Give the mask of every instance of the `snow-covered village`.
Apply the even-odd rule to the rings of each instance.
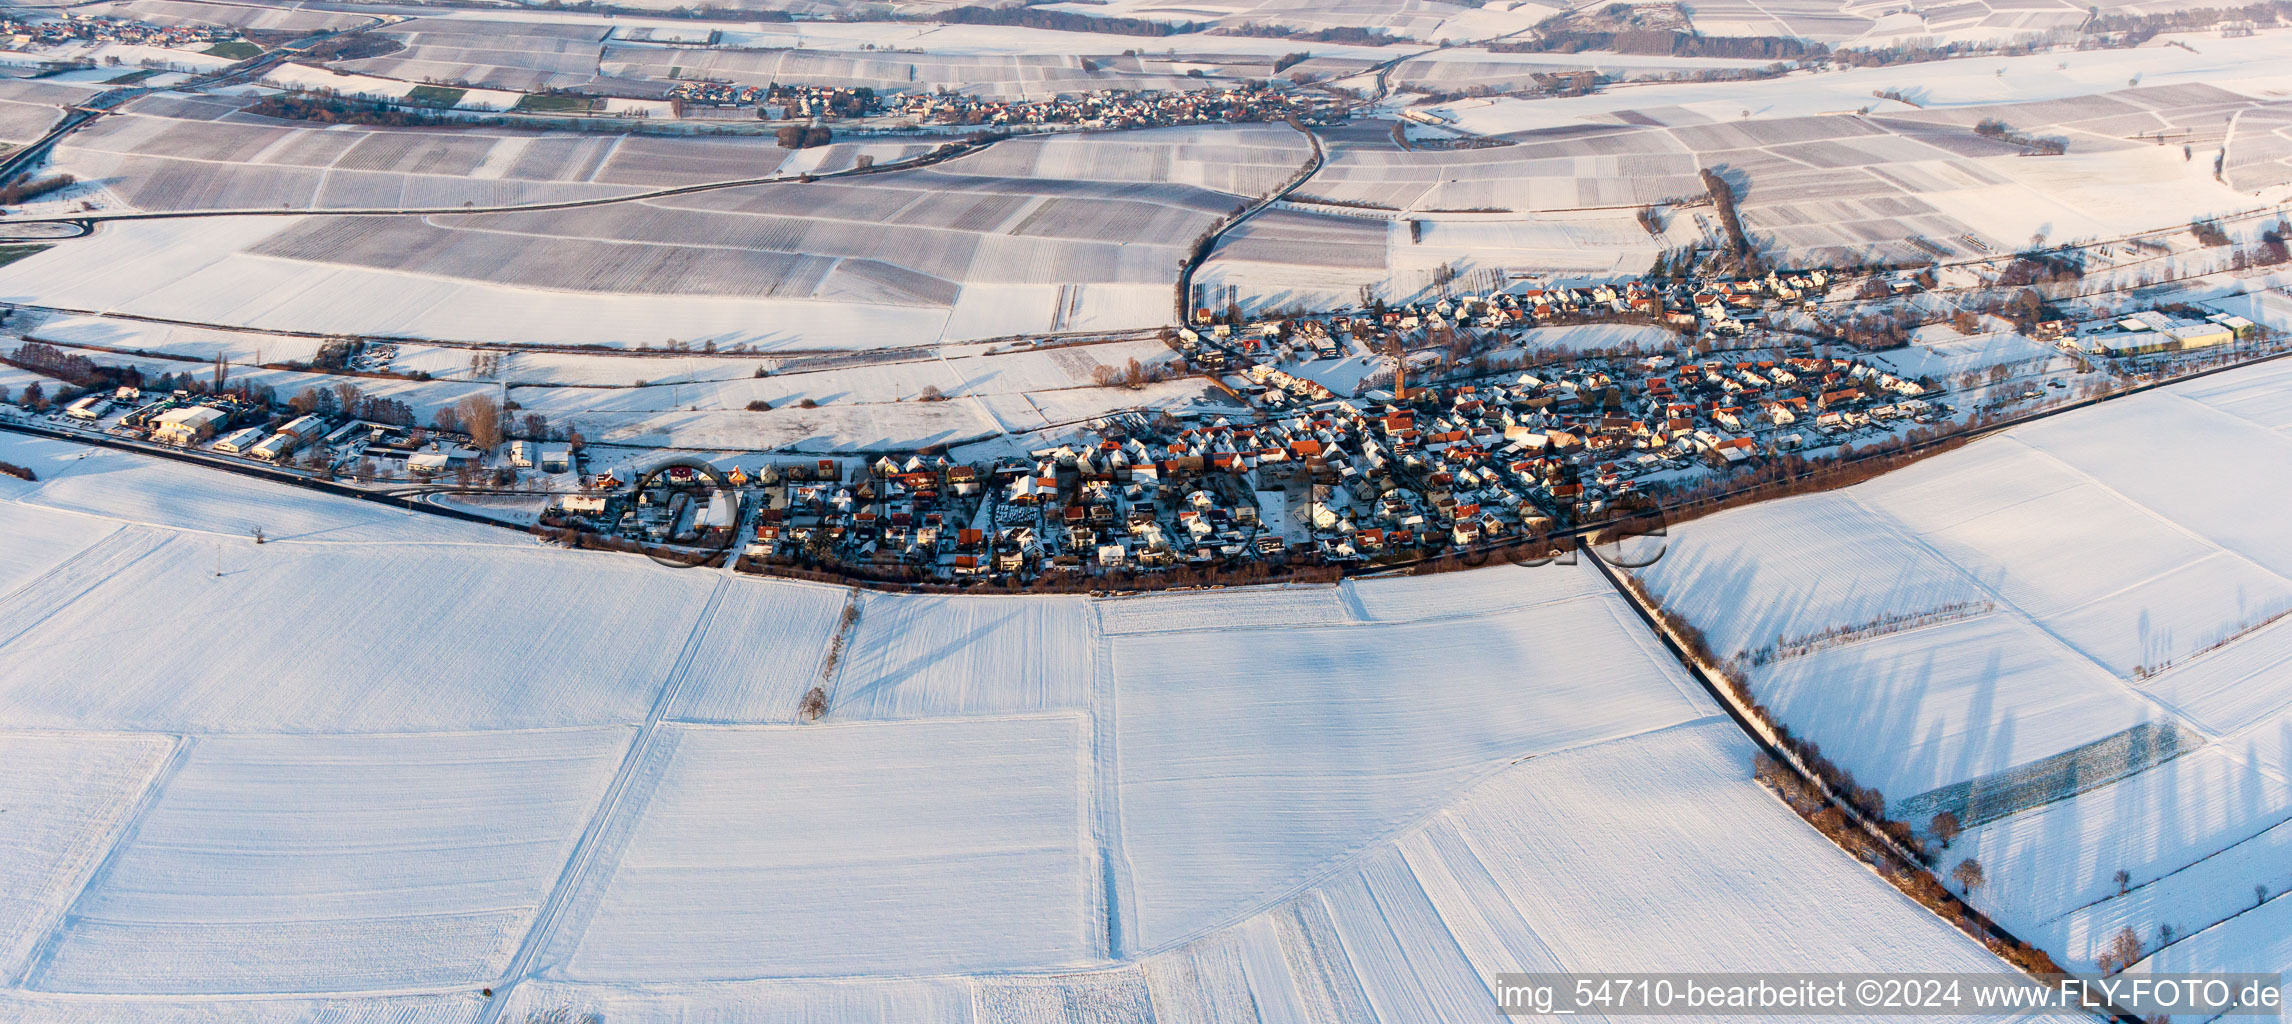
[[[0,9],[0,868],[0,1021],[87,1024],[583,1024],[714,1021],[1191,1024],[1625,1018],[2162,1022],[2280,1016],[2292,954],[2292,545],[2279,525],[2292,489],[2292,4],[1758,3],[806,0],[547,2],[105,0]]]

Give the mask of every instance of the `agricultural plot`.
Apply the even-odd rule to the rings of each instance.
[[[651,704],[671,673],[680,646],[695,627],[710,581],[629,558],[528,590],[516,578],[536,579],[556,560],[547,553],[413,546],[224,542],[181,535],[139,545],[131,532],[76,561],[110,570],[92,579],[73,579],[77,589],[35,621],[7,624],[7,663],[0,666],[0,725],[142,729],[380,730],[541,727],[632,720]],[[575,577],[645,603],[604,624],[583,621],[589,607],[569,594]],[[112,672],[103,688],[85,687],[69,667],[125,645],[146,653]],[[486,599],[494,609],[519,608],[515,626],[426,597],[449,583],[468,601]],[[179,611],[176,598],[191,593],[216,604],[213,613]],[[300,638],[324,634],[326,645],[306,644]],[[251,623],[264,623],[262,637],[245,633]]]
[[[153,264],[132,294],[59,265],[54,276],[78,281],[81,295],[38,286],[50,303],[225,325],[482,341],[523,339],[626,346],[653,334],[727,346],[878,347],[884,338],[942,341],[1130,328],[1166,320],[1170,280],[1189,240],[1289,175],[1310,150],[1287,126],[1233,126],[1015,142],[940,167],[834,182],[759,185],[582,209],[396,218],[208,221],[196,225],[136,224],[92,238],[76,252],[113,266],[132,249]],[[332,129],[126,114],[76,134],[57,160],[128,204],[147,209],[447,210],[605,197],[693,182],[772,177],[793,159],[820,170],[908,152],[907,144],[840,145],[794,157],[764,140]],[[342,301],[338,287],[399,297],[390,303]],[[553,295],[546,312],[528,311],[535,292]]]
[[[666,714],[673,719],[696,722],[782,724],[796,722],[804,692],[822,681],[830,649],[852,596],[846,588],[778,582],[764,583],[743,580],[724,586],[708,620],[701,625],[692,658],[683,671]]]
[[[0,733],[0,752],[11,768],[0,776],[0,803],[9,814],[7,839],[0,843],[0,948],[0,977],[20,977],[37,939],[52,927],[130,816],[137,799],[173,751],[167,737],[53,733]]]
[[[357,15],[249,4],[194,2],[183,0],[126,0],[126,2],[93,4],[84,9],[87,14],[140,21],[164,27],[208,25],[276,32],[313,32],[348,29],[371,23],[373,19]]]
[[[1709,713],[1709,704],[1629,636],[1614,597],[1590,597],[1509,613],[1421,623],[1276,629],[1246,628],[1120,637],[1111,640],[1122,825],[1133,886],[1125,925],[1142,948],[1159,948],[1239,918],[1267,891],[1276,891],[1439,807],[1492,767],[1516,758],[1689,721]],[[1429,680],[1411,667],[1430,651],[1441,651],[1441,677]],[[1507,700],[1523,680],[1535,680],[1538,702]],[[1245,664],[1252,686],[1235,688],[1225,673]]]
[[[2237,112],[2228,130],[2223,175],[2230,184],[2241,190],[2256,190],[2292,181],[2292,105],[2278,103]]]
[[[100,519],[63,514],[13,502],[0,504],[0,532],[12,539],[6,551],[0,551],[0,596],[31,584],[119,529],[117,524]],[[18,487],[0,488],[0,495],[8,495]],[[22,484],[8,477],[10,485]]]
[[[339,61],[335,65],[345,70],[401,80],[485,87],[521,92],[576,88],[594,82],[608,26],[566,22],[494,21],[460,18],[418,18],[375,31],[373,35],[398,42],[403,48],[386,55]]]
[[[63,111],[58,107],[37,103],[0,100],[0,142],[16,144],[27,143],[40,137],[62,119]]]
[[[1001,600],[869,594],[859,602],[859,618],[829,693],[831,714],[855,719],[893,719],[977,716],[1078,709],[1087,705],[1093,686],[1093,618],[1088,602],[1080,598],[1015,597]]]
[[[321,347],[318,340],[262,333],[224,331],[173,324],[159,324],[95,316],[59,316],[26,328],[27,337],[53,344],[88,349],[89,358],[102,360],[112,353],[157,357],[172,356],[207,364],[220,355],[232,364],[251,364],[311,361]],[[190,365],[176,372],[196,369]]]
[[[623,418],[627,415],[694,410],[742,411],[752,403],[763,402],[777,409],[809,400],[819,404],[891,403],[914,399],[926,388],[937,388],[946,395],[962,394],[962,378],[936,359],[917,359],[806,372],[792,372],[757,378],[745,373],[732,379],[620,387],[513,387],[510,399],[555,419],[602,415]],[[636,365],[623,373],[644,371],[651,360],[622,360]]]
[[[1662,249],[1719,243],[1722,228],[1704,207],[1666,208],[1705,194],[1698,170],[1713,169],[1736,190],[1745,227],[1762,249],[1794,265],[1969,258],[2021,248],[2029,238],[2112,238],[2245,206],[2280,162],[2275,106],[2188,78],[2234,81],[2234,75],[2144,55],[2134,60],[2171,68],[2177,84],[2126,89],[2123,67],[2082,60],[2016,67],[1986,90],[1946,62],[1881,78],[1858,70],[1798,86],[1788,96],[1759,82],[1716,92],[1711,86],[1652,84],[1616,95],[1536,101],[1471,101],[1433,109],[1434,116],[1517,144],[1474,149],[1405,151],[1368,133],[1334,133],[1329,163],[1291,197],[1299,208],[1407,223],[1409,246],[1393,242],[1383,263],[1314,291],[1289,265],[1307,255],[1252,250],[1281,234],[1272,217],[1229,235],[1204,277],[1239,288],[1254,309],[1369,289],[1395,302],[1432,293],[1435,266],[1475,269],[1530,267],[1561,275],[1604,277],[1637,272]],[[2214,180],[2209,167],[2158,138],[2207,148],[2232,135],[2243,142],[2227,146],[2229,166],[2245,168],[2254,186]],[[2023,147],[1976,134],[1975,125],[1993,118],[2022,135],[2064,141],[2066,155],[2024,159]],[[1627,213],[1652,204],[1664,231],[1649,237]],[[2264,64],[2261,50],[2244,48],[2225,58],[2232,67]],[[1862,94],[1844,91],[1849,77],[1866,83]],[[1584,219],[1565,226],[1551,223],[1556,213]],[[1871,103],[1878,91],[1911,99]]]
[[[1084,828],[1086,728],[1076,716],[738,729],[676,726],[657,749],[666,762],[649,769],[641,813],[610,837],[618,849],[611,871],[575,897],[572,919],[584,925],[552,945],[557,974],[579,980],[658,983],[802,976],[929,974],[1035,968],[1088,962],[1103,948],[1104,926],[1094,895],[1099,871]]]
[[[1283,124],[1241,124],[1153,129],[1109,135],[1085,135],[1013,140],[946,166],[950,173],[998,177],[1145,183],[1174,182],[1241,196],[1262,196],[1284,183],[1311,158],[1308,140]]]
[[[138,113],[104,119],[64,140],[54,157],[58,168],[98,182],[127,205],[148,210],[451,209],[465,205],[494,206],[624,195],[681,181],[645,181],[632,174],[599,181],[599,164],[611,150],[612,139],[506,133],[494,134],[315,128],[227,119],[206,120]]]
[[[30,975],[28,987],[38,990],[125,993],[314,992],[474,984],[503,970],[629,740],[626,729],[402,736],[209,736],[195,739],[150,806],[72,907],[57,938]]]
[[[1033,331],[1127,328],[1166,319],[1167,290],[1185,243],[1241,203],[1234,196],[1176,183],[1072,183],[918,171],[873,176],[858,184],[760,185],[587,209],[399,218],[200,223],[198,230],[137,225],[143,244],[110,232],[71,254],[103,259],[100,249],[162,245],[145,257],[170,263],[169,283],[119,296],[137,311],[205,322],[480,340],[494,337],[472,324],[517,322],[533,340],[586,341],[627,316],[586,315],[579,304],[559,304],[574,336],[549,336],[521,302],[454,318],[458,332],[413,324],[465,313],[485,294],[586,293],[657,311],[664,296],[728,299],[719,306],[683,302],[636,333],[750,345],[774,337],[873,348],[886,336],[926,341],[1009,336]],[[328,301],[335,286],[392,281],[387,324],[360,318],[356,305]],[[242,158],[293,144],[292,129],[268,129],[246,137],[202,140],[205,151]],[[480,137],[417,155],[443,171],[482,167],[493,154]],[[417,157],[387,138],[363,140],[345,156],[392,168]],[[271,168],[291,178],[336,190],[348,171],[337,166]],[[82,279],[79,297],[42,290],[53,303],[77,305],[116,285]],[[384,185],[462,178],[388,171],[368,175]],[[777,300],[792,300],[809,315],[756,316]],[[397,204],[404,198],[377,194],[347,205]],[[722,325],[744,309],[747,323],[738,334]],[[278,280],[279,292],[250,288],[253,280]],[[225,277],[236,282],[224,295],[206,286]],[[929,327],[918,330],[865,330],[894,323]]]
[[[615,348],[659,345],[668,338],[769,349],[791,347],[867,348],[884,338],[938,339],[947,321],[946,309],[688,295],[668,303],[658,296],[549,291],[259,257],[236,251],[293,225],[271,217],[115,225],[83,246],[53,250],[0,269],[0,289],[21,302],[110,310],[230,326],[466,341],[592,345]]]
[[[193,466],[118,452],[0,433],[0,458],[33,468],[41,479],[18,499],[26,504],[120,521],[194,531],[235,539],[251,538],[253,528],[262,527],[269,541],[419,542],[492,546],[526,546],[529,542],[487,527],[445,522],[413,522],[404,512],[379,505],[328,498],[286,485],[225,476]]]
[[[2251,906],[2255,885],[2275,894],[2286,884],[2274,854],[2292,810],[2292,677],[2283,673],[2292,549],[2238,510],[2281,499],[2272,467],[2292,463],[2270,386],[2284,371],[2263,366],[2055,417],[1852,488],[1722,514],[1673,529],[1671,551],[1643,579],[1746,671],[1755,694],[1786,724],[1885,795],[1915,825],[1936,808],[1956,809],[1970,828],[1950,856],[1979,859],[1988,877],[1975,902],[2066,962],[2089,965],[2124,926],[2148,935],[2168,923],[2188,942]],[[1858,522],[1847,534],[1810,532],[1825,506]],[[1744,614],[1744,592],[1785,613]]]
[[[1748,744],[1724,721],[1704,721],[1541,757],[1514,767],[1471,792],[1401,846],[1405,875],[1388,861],[1364,880],[1375,888],[1414,881],[1455,929],[1456,940],[1480,978],[1491,977],[1505,963],[1554,964],[1533,969],[1582,971],[1629,970],[1651,960],[1694,970],[1754,970],[1777,964],[1819,963],[1822,970],[1993,970],[1994,961],[1930,914],[1911,912],[1908,900],[1843,857],[1766,795],[1736,781]],[[1568,880],[1610,871],[1646,884],[1608,886],[1571,884]],[[1800,921],[1786,909],[1811,898],[1827,908],[1818,920]],[[1340,928],[1374,927],[1375,922],[1342,909],[1334,916]],[[1703,845],[1712,835],[1761,836],[1760,843]],[[1551,821],[1571,821],[1577,827],[1549,828]]]
[[[760,412],[723,410],[581,415],[570,421],[595,440],[650,447],[684,447],[725,450],[777,449],[792,454],[868,453],[970,443],[998,436],[1004,429],[980,398],[929,403],[849,404],[814,408],[782,407]]]
[[[1351,610],[1337,589],[1326,587],[1256,587],[1227,590],[1113,598],[1096,602],[1101,628],[1108,635],[1188,633],[1209,622],[1236,629],[1266,629],[1344,625],[1352,620]]]

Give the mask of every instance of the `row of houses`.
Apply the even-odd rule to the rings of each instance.
[[[1179,565],[1234,565],[1260,559],[1348,564],[1521,542],[1600,516],[1631,495],[1674,486],[1861,432],[1887,430],[1940,413],[1929,386],[1856,359],[1788,354],[1774,359],[1682,362],[1673,357],[1591,360],[1465,384],[1414,389],[1408,402],[1317,395],[1269,418],[1195,417],[1170,426],[1108,423],[1094,440],[988,464],[959,464],[940,454],[880,458],[854,479],[769,484],[748,542],[750,555],[872,566],[901,565],[945,578],[1148,570]],[[1296,380],[1268,370],[1258,377],[1272,387]]]

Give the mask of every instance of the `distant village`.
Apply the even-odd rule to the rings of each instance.
[[[945,91],[884,94],[867,88],[770,84],[762,86],[709,82],[681,82],[669,94],[679,117],[751,117],[769,121],[802,120],[824,123],[863,118],[905,119],[920,125],[1003,127],[1046,126],[1123,129],[1206,123],[1270,122],[1297,118],[1306,123],[1326,123],[1344,118],[1343,107],[1326,96],[1288,91],[1255,81],[1224,88],[1182,91],[1102,89],[1031,100],[1002,99]]]
[[[78,43],[119,43],[170,48],[182,48],[229,41],[238,38],[237,31],[228,27],[191,25],[163,26],[128,19],[72,13],[67,11],[61,17],[30,22],[11,17],[0,17],[0,37],[5,37],[10,47],[21,49],[28,46],[55,46]]]

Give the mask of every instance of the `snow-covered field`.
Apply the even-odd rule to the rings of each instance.
[[[1902,809],[1944,807],[1970,783],[1979,812],[1946,857],[1978,859],[1987,874],[1973,901],[2067,963],[2088,967],[2118,929],[2132,927],[2154,951],[2167,925],[2176,936],[2158,964],[2283,969],[2281,949],[2255,960],[2222,944],[2251,942],[2252,908],[2292,886],[2281,866],[2282,823],[2292,819],[2292,676],[2284,671],[2292,605],[2292,546],[2266,510],[2292,498],[2292,442],[2277,411],[2292,371],[2269,363],[2043,420],[1851,488],[1741,509],[1674,527],[1669,554],[1642,575],[1651,589],[1706,633],[1717,653],[1740,658],[1754,690],[1782,721]]]
[[[45,479],[0,491],[0,527],[60,552],[6,563],[21,583],[0,593],[0,807],[0,1016],[34,1020],[522,1020],[559,1009],[630,1019],[982,1020],[1493,1019],[1492,974],[1519,968],[1734,967],[1996,969],[1996,961],[1828,844],[1748,780],[1750,747],[1587,567],[1506,568],[1446,577],[1134,598],[906,597],[666,568],[636,558],[542,550],[505,531],[484,544],[452,527],[143,459],[0,434],[0,458],[38,465]],[[803,723],[796,704],[812,684],[833,695],[824,720]],[[250,516],[280,524],[263,546],[237,533]]]

